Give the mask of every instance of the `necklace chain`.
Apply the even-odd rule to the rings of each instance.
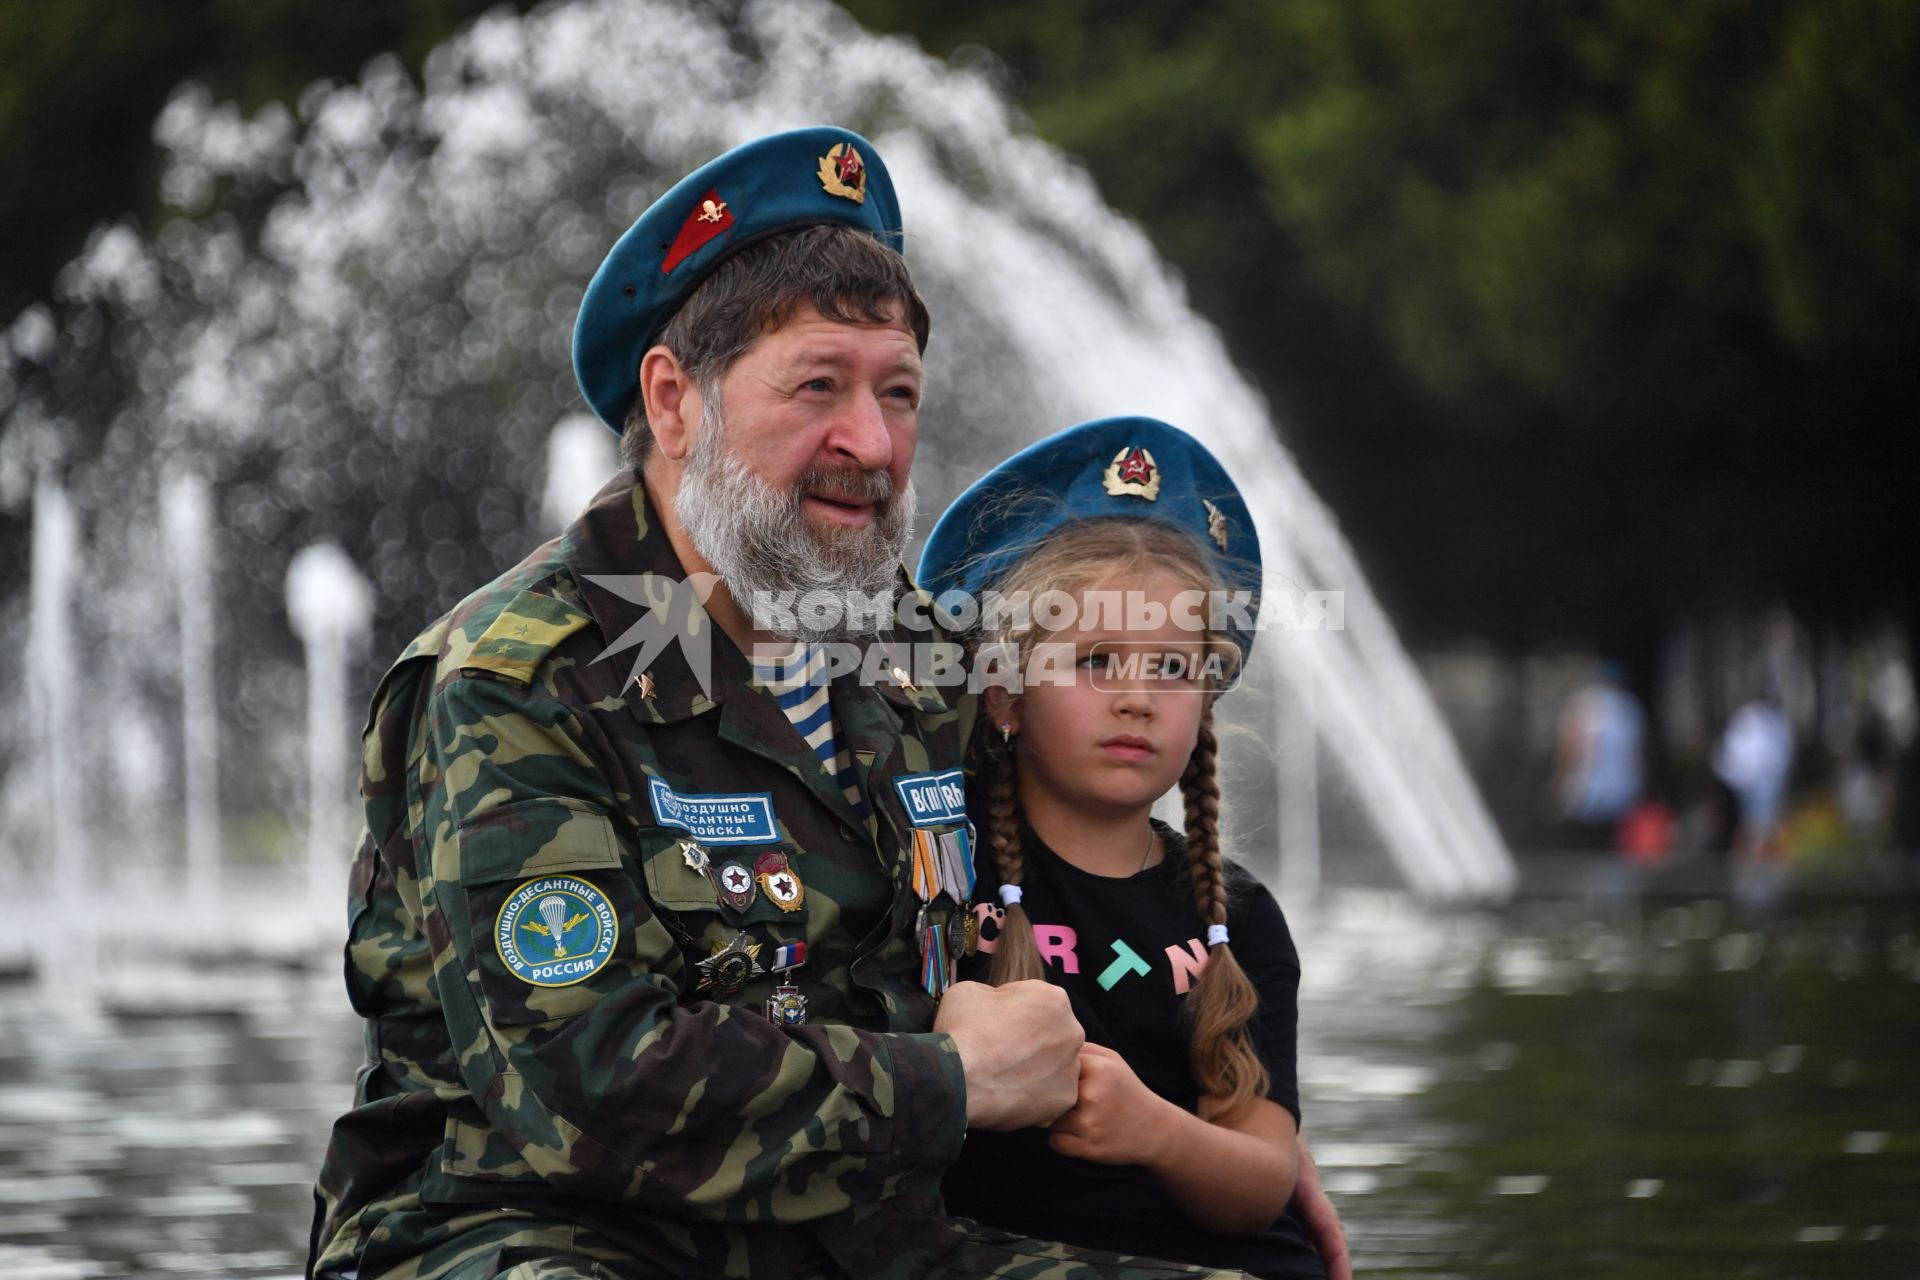
[[[1148,840],[1140,868],[1143,872],[1147,867],[1153,851],[1155,834],[1150,823],[1148,834]]]

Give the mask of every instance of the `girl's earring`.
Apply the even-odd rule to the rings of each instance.
[[[1010,722],[1004,722],[999,726],[1001,732],[1003,745],[1009,744],[1013,734],[1013,730]]]

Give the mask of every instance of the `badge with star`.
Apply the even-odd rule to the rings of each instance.
[[[832,146],[819,161],[818,176],[826,193],[864,204],[866,190],[866,168],[863,159],[851,144],[843,142]]]
[[[798,876],[791,867],[785,854],[780,852],[764,854],[757,860],[755,868],[758,880],[767,897],[784,912],[798,911],[804,900],[804,888]]]
[[[723,865],[717,873],[716,882],[725,903],[736,911],[744,912],[752,905],[755,895],[754,877],[744,865],[736,860]]]
[[[1156,502],[1160,489],[1160,473],[1151,454],[1144,447],[1128,446],[1118,452],[1104,472],[1103,485],[1106,493],[1112,496],[1134,496]]]

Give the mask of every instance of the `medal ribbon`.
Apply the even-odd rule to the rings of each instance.
[[[971,897],[975,884],[975,874],[969,837],[964,830],[937,836],[942,872],[942,886],[957,901],[965,901]]]
[[[923,988],[931,995],[937,998],[951,985],[952,975],[942,927],[938,924],[929,924],[922,929],[921,946],[923,955],[922,978]]]
[[[913,890],[922,901],[930,901],[940,890],[940,879],[935,850],[927,832],[915,827],[912,832],[913,862]]]
[[[967,901],[971,896],[977,882],[970,833],[962,830],[933,836],[924,829],[915,828],[912,832],[913,890],[922,901],[930,901],[943,891],[956,901]]]
[[[944,892],[965,910],[976,885],[971,829],[936,835],[916,827],[912,831],[912,888],[922,902],[929,902]],[[922,955],[921,981],[924,989],[937,999],[955,981],[956,961],[948,952],[947,925],[928,922],[925,906],[920,911],[917,931]]]

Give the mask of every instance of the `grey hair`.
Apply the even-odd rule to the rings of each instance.
[[[826,319],[853,324],[886,324],[898,316],[908,324],[922,353],[928,341],[930,319],[901,255],[867,233],[836,224],[805,227],[771,236],[738,252],[718,266],[666,322],[655,341],[668,348],[707,398],[727,371],[763,335],[780,326],[798,309],[809,304]],[[638,387],[624,418],[619,451],[622,464],[637,470],[644,465],[654,442]]]

